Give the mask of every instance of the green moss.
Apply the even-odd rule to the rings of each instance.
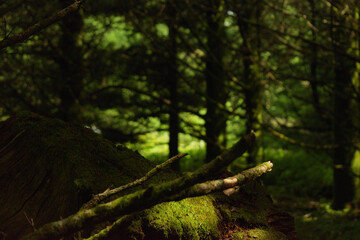
[[[145,218],[149,225],[149,227],[156,231],[161,232],[168,238],[175,235],[181,239],[217,239],[219,235],[218,225],[220,220],[217,214],[210,198],[206,196],[201,197],[191,198],[176,202],[171,202],[159,204],[145,212],[146,214]]]
[[[242,231],[234,233],[233,238],[235,240],[247,240],[251,239],[262,240],[285,240],[287,239],[285,235],[279,232],[275,231],[271,229],[255,228],[257,229],[253,229],[246,231]]]
[[[143,233],[141,223],[142,223],[141,219],[138,219],[134,221],[133,220],[130,226],[128,228],[130,237],[129,235],[130,240],[131,239],[143,239],[145,238],[145,234]]]
[[[272,203],[270,199],[266,193],[263,186],[258,182],[252,182],[243,186],[237,194],[234,194],[229,197],[226,196],[221,193],[216,195],[217,199],[217,206],[220,212],[226,221],[233,222],[245,222],[250,225],[260,225],[267,226],[267,215]]]

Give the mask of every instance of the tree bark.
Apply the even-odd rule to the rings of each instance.
[[[174,6],[175,2],[174,0],[168,0],[167,4],[168,16],[167,14],[168,19],[169,37],[169,42],[168,59],[169,57],[168,66],[168,72],[167,79],[170,96],[169,127],[169,158],[178,154],[179,138],[180,127],[178,101],[178,83],[177,62],[176,58],[177,53],[176,34],[176,10]],[[174,170],[179,170],[180,168],[179,162],[177,160],[172,166]]]
[[[79,12],[74,13],[74,14],[63,19],[61,23],[61,27],[62,35],[59,42],[60,58],[59,65],[61,81],[59,84],[59,93],[61,101],[59,117],[66,121],[78,121],[80,116],[79,99],[81,91],[83,87],[83,72],[82,53],[80,48],[78,45],[78,37],[83,25],[82,17]],[[71,0],[60,0],[61,4],[65,6],[72,2]]]
[[[256,0],[255,3],[252,1],[244,0],[237,4],[236,3],[237,19],[238,26],[242,37],[243,65],[243,76],[242,81],[244,84],[244,90],[243,88],[245,105],[246,132],[255,131],[257,135],[258,140],[250,150],[247,159],[248,164],[253,165],[258,162],[260,146],[261,146],[261,112],[262,104],[263,86],[262,86],[260,73],[258,65],[260,60],[260,54],[261,38],[258,25],[254,26],[249,23],[254,22],[259,22],[261,17],[262,7],[262,0]]]
[[[354,196],[354,181],[351,170],[351,166],[354,155],[353,140],[354,133],[351,110],[351,95],[352,73],[355,67],[354,62],[348,59],[338,52],[346,52],[351,45],[351,41],[349,37],[349,33],[343,28],[334,26],[333,22],[337,21],[342,27],[345,23],[345,16],[336,12],[333,9],[340,1],[331,1],[331,35],[334,52],[334,79],[333,100],[334,104],[333,109],[334,113],[333,126],[333,133],[334,143],[338,146],[334,149],[333,156],[333,161],[334,167],[333,171],[334,181],[334,190],[333,203],[332,207],[335,209],[343,209],[346,203],[352,200]]]
[[[207,112],[205,117],[206,139],[206,161],[209,161],[220,154],[225,141],[225,137],[227,114],[219,108],[218,104],[225,106],[227,95],[225,84],[226,78],[223,67],[224,47],[222,43],[222,39],[224,35],[223,16],[220,9],[221,5],[221,1],[217,0],[209,1],[208,6],[208,12],[206,13],[207,31],[207,42],[206,46],[207,50],[205,75],[206,81],[206,102]]]
[[[313,44],[310,44],[311,53],[310,72],[310,77],[311,81],[310,82],[312,90],[313,102],[316,109],[320,109],[320,103],[317,80],[317,73],[318,63],[317,58],[318,48],[316,44],[315,44],[317,39],[315,30],[312,27],[311,32]],[[309,0],[311,11],[311,17],[310,21],[311,23],[314,27],[316,26],[316,22],[315,20],[317,12],[316,10],[315,1],[313,0]]]

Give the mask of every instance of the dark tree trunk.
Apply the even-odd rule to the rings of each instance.
[[[311,87],[312,91],[313,102],[316,109],[320,109],[320,104],[318,88],[317,79],[317,67],[318,69],[317,56],[318,48],[316,44],[315,44],[317,39],[315,30],[311,29],[312,40],[313,42],[310,46],[311,51],[310,76],[311,81],[310,82]],[[313,0],[309,0],[311,11],[311,17],[310,21],[313,26],[316,26],[316,22],[315,19],[317,16],[317,14],[315,6],[315,1]]]
[[[353,140],[354,132],[352,120],[351,103],[351,95],[352,73],[354,69],[354,62],[339,53],[344,52],[345,54],[351,43],[348,32],[344,28],[334,27],[333,22],[334,20],[340,23],[344,23],[345,19],[345,16],[340,16],[331,11],[332,24],[331,25],[331,34],[334,50],[334,89],[333,91],[334,111],[333,130],[334,142],[337,146],[334,150],[333,157],[334,170],[333,174],[334,178],[334,188],[333,209],[343,209],[346,203],[350,202],[354,196],[354,181],[351,170],[351,166],[354,155]],[[332,1],[332,5],[338,3],[338,1]]]
[[[171,104],[169,114],[169,158],[178,154],[179,137],[180,127],[179,119],[178,98],[178,83],[177,64],[176,57],[177,53],[176,34],[176,28],[175,24],[176,16],[176,11],[174,7],[175,1],[168,1],[167,5],[168,15],[169,39],[169,59],[168,74],[167,78]],[[177,162],[173,165],[173,169],[178,170],[180,169],[179,162]]]
[[[57,84],[59,88],[59,93],[61,101],[59,117],[64,120],[69,121],[73,121],[78,120],[79,114],[79,99],[83,84],[82,55],[81,50],[77,43],[79,34],[83,26],[83,21],[79,12],[76,12],[71,15],[63,19],[60,25],[62,33],[59,44],[60,57],[59,64],[61,82]],[[66,7],[74,1],[60,0],[62,7]]]
[[[354,150],[352,144],[353,133],[351,117],[350,100],[348,94],[350,90],[351,78],[350,69],[346,68],[340,58],[337,61],[335,70],[334,99],[334,125],[333,127],[334,141],[337,146],[334,151],[333,155],[334,171],[334,190],[333,209],[343,209],[346,203],[352,200],[354,193],[354,180],[351,171],[351,166],[354,154]]]
[[[334,108],[334,128],[333,126],[334,142],[338,146],[334,151],[333,155],[334,171],[334,192],[333,209],[343,209],[346,203],[352,200],[354,193],[354,180],[351,171],[351,167],[354,154],[352,139],[353,135],[349,96],[345,93],[350,91],[348,79],[351,81],[351,76],[348,69],[345,68],[341,62],[337,62],[338,65],[335,70],[335,77]]]
[[[215,0],[209,2],[208,12],[206,13],[207,21],[207,45],[206,43],[207,51],[205,75],[206,81],[206,102],[207,112],[205,117],[206,139],[206,161],[209,161],[221,153],[222,146],[225,141],[225,135],[227,116],[226,112],[218,106],[225,106],[227,95],[225,84],[225,79],[226,79],[223,67],[224,48],[221,40],[224,36],[223,19],[223,14],[219,11],[221,1]]]
[[[260,21],[262,9],[262,0],[252,1],[245,0],[237,4],[238,25],[243,40],[242,44],[243,58],[243,70],[242,81],[244,84],[244,91],[243,89],[245,103],[246,131],[249,132],[253,130],[257,135],[257,143],[249,150],[249,154],[247,158],[247,163],[253,165],[258,162],[260,146],[261,146],[261,115],[263,88],[259,74],[258,66],[260,57],[260,48],[261,44],[260,41],[261,37],[259,32],[259,28],[253,26],[248,22],[256,22]]]
[[[358,64],[356,67],[356,71],[358,76],[353,82],[354,87],[355,87],[354,91],[356,92],[356,97],[353,99],[354,109],[353,115],[355,120],[355,127],[357,130],[360,129],[360,74],[360,67]],[[355,150],[353,162],[352,166],[354,168],[352,169],[356,175],[360,176],[360,144],[357,144],[357,149]],[[360,177],[356,177],[354,180],[355,189],[354,198],[354,202],[359,205],[360,203]],[[357,44],[356,42],[356,44],[358,49],[360,49],[360,34],[358,33],[356,37]],[[358,132],[355,135],[355,142],[360,143],[360,131],[356,131]],[[356,16],[358,26],[360,26],[360,16]],[[358,50],[357,55],[357,57],[360,57],[360,53]],[[359,12],[360,8],[356,10]]]

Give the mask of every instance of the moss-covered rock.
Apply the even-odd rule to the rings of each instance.
[[[220,222],[220,218],[215,209],[211,197],[204,196],[202,197],[190,198],[175,202],[163,203],[145,211],[143,219],[147,226],[149,234],[158,233],[168,239],[187,239],[191,240],[208,239],[219,239],[220,233],[218,226]]]
[[[74,213],[94,194],[102,192],[108,188],[123,185],[145,175],[154,165],[137,153],[124,147],[116,147],[111,143],[89,129],[55,119],[51,119],[30,113],[23,113],[0,124],[0,184],[1,188],[0,207],[0,231],[5,232],[8,239],[15,239],[20,235],[32,231],[32,227],[29,222],[33,221],[35,227],[39,227],[45,223],[56,220]],[[174,174],[163,172],[152,179],[149,183],[173,178]]]
[[[141,177],[147,173],[154,165],[139,154],[124,147],[116,147],[111,143],[89,129],[71,124],[55,119],[45,118],[35,114],[24,113],[0,123],[0,184],[1,188],[0,207],[0,233],[6,233],[6,239],[15,239],[48,222],[56,220],[74,213],[94,194],[101,192],[108,188],[123,185]],[[125,222],[118,231],[111,235],[111,239],[221,239],[227,236],[245,236],[247,240],[251,236],[282,236],[268,224],[268,214],[272,207],[271,201],[260,184],[255,182],[243,187],[238,193],[228,197],[221,193],[207,196],[186,199],[176,202],[163,203],[136,214],[135,218]],[[156,175],[142,187],[176,178],[178,174],[169,169]],[[95,229],[86,229],[90,232]],[[136,190],[132,189],[127,192]]]

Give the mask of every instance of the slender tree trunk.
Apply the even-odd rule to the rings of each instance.
[[[353,115],[355,120],[354,121],[356,128],[360,130],[360,63],[356,63],[356,71],[355,76],[353,79],[353,84],[356,92],[355,96],[356,96],[352,103],[354,111]],[[354,154],[354,157],[352,165],[352,169],[357,176],[360,176],[360,133],[358,130],[355,138],[355,142],[358,142],[356,150]],[[360,177],[356,177],[354,183],[355,186],[354,201],[359,207],[360,203]],[[358,32],[360,29],[360,19],[359,15],[360,13],[360,9],[358,6],[355,11],[356,15],[355,19],[357,20],[356,29]],[[357,57],[360,57],[360,34],[357,34],[355,47],[357,47]]]
[[[346,68],[339,62],[337,62],[338,65],[335,70],[335,86],[334,101],[334,128],[333,126],[334,141],[337,146],[334,150],[333,156],[334,172],[334,192],[333,209],[343,209],[346,203],[352,200],[354,193],[354,180],[351,171],[351,167],[354,154],[354,150],[352,144],[353,129],[352,129],[350,101],[345,92],[349,92],[348,83],[346,79],[351,79],[351,76]]]
[[[178,84],[177,63],[176,56],[177,52],[176,35],[176,17],[175,0],[169,0],[167,3],[168,17],[169,39],[169,59],[168,74],[167,78],[170,97],[171,102],[169,114],[169,158],[178,154],[179,137],[180,127],[179,119],[178,98]],[[179,170],[180,168],[178,160],[173,166],[174,169]]]
[[[334,27],[333,22],[335,20],[342,25],[345,24],[345,17],[334,12],[332,7],[331,12],[331,34],[334,50],[334,88],[333,93],[334,109],[333,132],[334,142],[337,146],[334,150],[333,154],[334,174],[334,190],[333,209],[343,209],[346,203],[351,201],[354,196],[354,181],[351,170],[351,166],[354,155],[353,140],[354,132],[352,120],[351,103],[351,91],[352,73],[354,69],[354,64],[351,60],[338,53],[343,52],[345,53],[350,46],[350,42],[349,33],[344,30],[344,28]],[[333,6],[340,1],[332,1],[332,6]]]
[[[262,105],[263,85],[262,87],[260,72],[258,68],[258,62],[260,58],[260,41],[261,37],[259,34],[259,30],[257,27],[253,27],[249,22],[258,22],[261,16],[262,4],[262,0],[256,0],[255,2],[247,0],[244,0],[237,4],[238,25],[243,40],[242,44],[243,56],[243,77],[242,81],[245,86],[243,90],[244,94],[246,123],[246,131],[249,132],[254,130],[257,136],[257,143],[249,150],[249,154],[247,158],[247,163],[254,166],[258,161],[261,142],[261,113]]]
[[[315,44],[317,39],[315,30],[311,29],[312,40],[313,42],[310,46],[311,51],[310,74],[310,79],[311,79],[310,83],[312,91],[313,101],[315,108],[318,109],[320,108],[320,104],[318,88],[317,79],[317,71],[318,65],[317,56],[318,48],[316,44]],[[315,19],[317,15],[315,5],[315,0],[309,0],[311,11],[311,17],[310,21],[313,26],[316,26],[316,22]]]
[[[223,20],[223,15],[220,9],[221,1],[217,0],[208,1],[208,12],[206,13],[207,29],[207,51],[205,75],[206,81],[206,101],[207,111],[205,119],[206,137],[206,161],[209,161],[221,153],[222,146],[224,141],[227,117],[226,113],[218,106],[220,105],[225,106],[227,95],[225,84],[225,79],[226,79],[223,67],[224,48],[221,40],[224,36]]]
[[[81,50],[78,45],[78,36],[83,26],[83,21],[79,12],[75,12],[62,20],[60,25],[62,33],[59,44],[60,56],[59,64],[61,81],[58,85],[60,89],[60,97],[61,101],[59,117],[67,121],[73,121],[78,120],[79,114],[79,99],[83,84],[82,55]],[[74,2],[69,0],[60,0],[62,7],[65,7]]]

